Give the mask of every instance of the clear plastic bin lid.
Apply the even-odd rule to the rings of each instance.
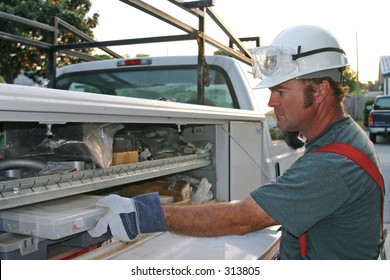
[[[0,212],[0,217],[2,220],[2,230],[15,233],[51,239],[56,239],[74,234],[80,232],[88,230],[94,227],[99,219],[106,213],[107,209],[103,207],[95,206],[96,203],[102,196],[86,195],[76,195],[70,197],[62,198],[6,210]]]

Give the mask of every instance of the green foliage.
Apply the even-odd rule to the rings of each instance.
[[[8,0],[6,1],[0,1],[0,11],[6,12],[12,14],[38,22],[46,24],[50,24],[54,16],[59,18],[85,33],[89,36],[93,37],[92,29],[97,26],[99,15],[94,13],[91,18],[86,16],[91,7],[90,0]],[[7,83],[12,83],[19,73],[23,73],[37,82],[39,77],[47,78],[49,76],[48,69],[48,53],[45,52],[35,47],[5,40],[0,40],[0,75],[2,75]],[[45,31],[8,21],[0,20],[0,29],[1,31],[51,44],[53,44],[52,36],[51,32]],[[65,29],[58,29],[58,38],[56,44],[62,44],[79,42],[82,40]],[[62,54],[58,54],[57,65],[61,66],[79,62],[79,59]],[[91,50],[82,50],[83,53],[91,54]]]
[[[225,56],[229,56],[228,55],[226,52],[220,50],[214,51],[213,55],[214,54],[215,55]]]
[[[368,80],[367,84],[363,84],[363,90],[366,91],[378,91],[379,89],[379,84],[377,80],[375,82],[369,81]]]
[[[344,72],[344,85],[348,87],[350,92],[354,92],[356,91],[357,79],[357,73],[349,69],[345,71]]]
[[[363,91],[377,91],[379,88],[378,82],[377,80],[373,82],[371,81],[366,82],[368,83],[360,83],[362,82],[357,83],[358,78],[356,72],[350,69],[349,69],[344,72],[344,84],[349,87],[349,91],[352,95],[356,95],[360,96]]]
[[[113,58],[111,55],[105,54],[95,54],[94,56],[102,60],[110,59],[114,59]]]
[[[151,55],[140,53],[138,54],[136,54],[136,56],[137,58],[142,57],[148,57]]]

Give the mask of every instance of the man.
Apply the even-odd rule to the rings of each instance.
[[[254,74],[262,79],[258,87],[268,87],[271,92],[269,106],[274,108],[279,128],[289,131],[298,131],[306,141],[306,152],[286,172],[275,181],[260,187],[238,203],[222,203],[189,207],[161,206],[157,194],[149,194],[131,199],[109,196],[103,199],[101,204],[110,207],[110,213],[98,223],[97,227],[89,232],[94,236],[100,235],[110,229],[112,234],[122,240],[134,239],[138,233],[168,230],[175,233],[193,236],[241,235],[277,224],[283,225],[280,252],[280,259],[302,259],[299,237],[305,234],[306,240],[307,257],[311,259],[377,259],[381,228],[381,192],[372,177],[353,161],[343,156],[332,153],[312,153],[312,151],[329,143],[342,142],[353,146],[364,152],[379,167],[379,163],[373,146],[362,129],[346,114],[343,103],[345,95],[342,85],[342,72],[347,65],[346,56],[335,38],[326,30],[313,26],[295,26],[282,31],[274,40],[271,46],[260,47],[253,50],[253,64]]]

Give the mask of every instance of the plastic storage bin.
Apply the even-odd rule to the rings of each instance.
[[[58,239],[91,229],[96,225],[98,220],[106,213],[107,209],[103,207],[98,207],[94,204],[102,197],[90,195],[78,195],[73,196],[10,209],[0,212],[0,217],[2,221],[2,230],[8,232],[48,239]]]
[[[31,237],[17,234],[9,233],[2,233],[0,236],[0,259],[39,259],[46,258],[46,255],[40,257],[40,253],[38,250],[39,244],[43,239],[35,237]]]
[[[12,233],[5,232],[0,234],[0,260],[35,260],[58,259],[71,259],[73,255],[77,255],[90,250],[97,246],[101,246],[104,242],[108,242],[111,237],[108,233],[96,238],[91,237],[86,231],[72,236],[55,240],[44,239]],[[68,248],[69,252],[62,250],[55,249],[59,247],[62,248]]]

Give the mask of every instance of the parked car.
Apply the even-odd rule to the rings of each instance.
[[[380,135],[385,137],[390,135],[390,96],[377,96],[374,101],[374,103],[369,115],[369,121],[368,119],[369,129],[369,134],[370,140],[374,143],[376,143],[377,135]]]

